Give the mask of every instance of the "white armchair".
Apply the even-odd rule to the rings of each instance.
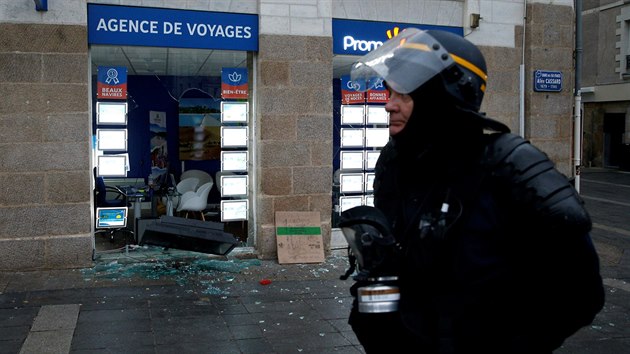
[[[198,213],[200,214],[200,218],[205,221],[205,217],[203,212],[207,207],[208,196],[211,189],[214,183],[212,182],[207,182],[199,187],[196,191],[188,191],[181,195],[179,205],[177,209],[178,213],[180,214],[185,212],[185,217],[188,217],[189,212]]]
[[[183,180],[189,178],[197,178],[199,181],[199,186],[209,182],[213,182],[213,180],[212,176],[208,173],[204,171],[195,169],[190,169],[192,170],[187,170],[181,173],[181,180]]]
[[[194,192],[199,184],[199,179],[193,177],[182,179],[176,186],[176,192],[173,196],[168,196],[165,202],[167,206],[167,215],[172,215],[172,209],[178,209],[181,203],[181,196],[187,192],[192,191]]]

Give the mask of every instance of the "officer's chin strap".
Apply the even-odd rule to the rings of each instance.
[[[340,280],[347,280],[351,274],[352,275],[355,271],[356,267],[356,258],[353,254],[350,247],[348,247],[348,258],[350,265],[349,267],[344,274],[340,276]]]

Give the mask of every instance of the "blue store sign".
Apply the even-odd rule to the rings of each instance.
[[[558,71],[553,71],[536,70],[534,73],[534,91],[541,92],[558,92],[562,91],[563,81],[563,76],[562,72]]]
[[[384,22],[353,20],[336,19],[332,19],[333,45],[333,54],[356,55],[363,55],[378,47],[390,38],[395,36],[404,29],[410,27],[418,28],[423,30],[436,29],[452,32],[461,36],[463,35],[463,27],[455,27],[431,25]]]
[[[88,43],[93,44],[168,47],[257,51],[259,32],[257,15],[197,11],[185,10],[135,7],[92,4],[88,4]]]

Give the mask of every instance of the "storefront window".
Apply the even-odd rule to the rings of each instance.
[[[238,238],[243,246],[247,244],[248,184],[248,143],[251,89],[248,84],[253,55],[249,52],[241,51],[125,46],[92,45],[90,49],[92,63],[93,115],[92,134],[96,137],[125,137],[121,143],[113,145],[95,137],[95,165],[99,155],[125,156],[126,176],[122,176],[118,167],[116,175],[104,175],[108,183],[126,186],[134,186],[138,189],[156,185],[156,194],[165,193],[164,187],[176,188],[181,179],[195,171],[207,172],[208,180],[200,179],[200,185],[212,181],[207,200],[207,205],[194,214],[185,210],[178,210],[178,198],[169,206],[163,195],[144,198],[140,218],[155,218],[165,215],[192,217],[224,223],[226,230]],[[124,98],[100,95],[99,73],[115,68],[126,74],[102,74],[105,81],[126,80],[126,89]],[[127,119],[103,125],[96,106],[119,106],[126,103]],[[222,76],[241,84],[227,90]],[[110,116],[102,114],[103,119],[117,119]],[[97,146],[114,147],[102,149]],[[131,215],[131,220],[139,217]]]
[[[251,94],[251,76],[254,54],[258,49],[258,15],[169,8],[156,8],[89,3],[87,8],[88,42],[90,50],[92,81],[92,133],[94,137],[94,170],[96,180],[110,178],[109,183],[125,188],[134,205],[130,208],[135,241],[142,243],[144,219],[181,216],[216,222],[220,228],[238,238],[241,245],[251,245],[253,240],[248,239],[249,199],[250,150]],[[191,240],[171,247],[197,250],[200,243]],[[110,109],[101,121],[97,106]],[[103,143],[99,138],[116,138],[116,142]],[[110,164],[105,168],[98,166],[99,159]],[[123,103],[122,107],[104,104],[111,102]],[[204,223],[200,229],[213,225]],[[96,157],[108,155],[106,159]]]

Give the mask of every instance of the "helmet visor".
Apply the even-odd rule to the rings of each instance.
[[[372,89],[381,81],[374,78],[382,78],[396,93],[409,94],[435,76],[454,63],[450,55],[439,42],[426,32],[413,28],[407,28],[397,36],[387,41],[383,45],[362,57],[359,61],[354,64],[351,71],[351,79],[354,86],[364,90]]]

